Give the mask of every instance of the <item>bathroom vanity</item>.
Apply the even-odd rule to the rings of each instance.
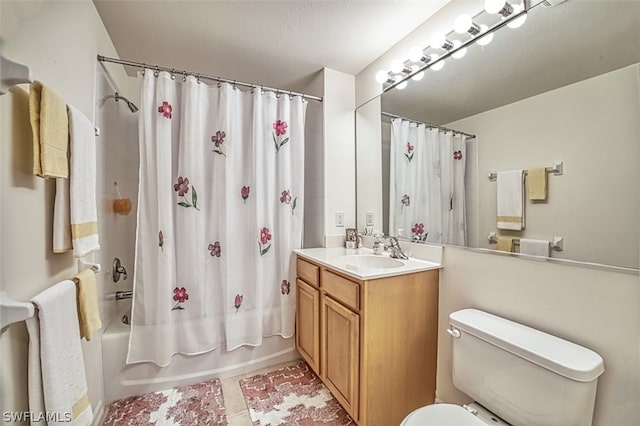
[[[370,254],[346,255],[345,249],[297,249],[297,273],[296,348],[344,408],[360,426],[399,424],[408,413],[417,408],[434,402],[436,373],[438,286],[440,264],[412,259],[401,261],[384,256],[374,256]]]

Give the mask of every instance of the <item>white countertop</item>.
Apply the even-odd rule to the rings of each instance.
[[[374,255],[372,249],[362,248],[357,250],[341,248],[311,248],[309,249],[297,249],[293,252],[301,257],[330,268],[336,269],[345,274],[360,280],[367,280],[394,276],[442,268],[442,264],[423,260],[410,258],[406,260],[398,259],[392,259],[402,262],[401,266],[389,268],[380,268],[358,265],[358,261],[357,256],[365,256],[372,257],[389,258],[389,254]]]

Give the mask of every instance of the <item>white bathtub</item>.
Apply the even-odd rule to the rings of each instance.
[[[245,346],[230,352],[220,348],[204,354],[194,356],[174,355],[170,365],[162,368],[152,363],[125,364],[129,338],[130,326],[120,321],[125,314],[129,317],[130,306],[116,314],[113,321],[106,329],[102,337],[103,372],[105,388],[105,403],[108,404],[116,400],[135,395],[196,383],[213,378],[221,378],[242,374],[299,358],[293,338],[285,339],[278,336],[263,338],[263,344],[258,347]]]

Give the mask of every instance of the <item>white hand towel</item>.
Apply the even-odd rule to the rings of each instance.
[[[40,394],[44,394],[44,410],[48,413],[58,413],[56,421],[49,421],[48,425],[91,425],[93,418],[92,410],[88,399],[86,378],[77,317],[75,284],[68,279],[47,289],[32,299],[38,309],[38,317],[28,320],[28,330],[34,345],[29,348],[29,367],[34,369],[29,372],[29,383],[30,405],[32,401],[36,409],[40,410],[38,399]],[[35,342],[39,342],[40,349],[38,354]]]
[[[549,241],[545,240],[525,239],[520,239],[520,253],[538,256],[550,257],[550,246]]]
[[[73,256],[82,257],[100,248],[99,243],[97,223],[96,194],[96,152],[94,127],[86,116],[71,106],[68,106],[70,134],[70,148],[71,152],[70,171],[70,209],[71,231],[73,247]]]
[[[525,227],[524,208],[523,170],[515,170],[511,171],[497,172],[497,229],[521,230]]]

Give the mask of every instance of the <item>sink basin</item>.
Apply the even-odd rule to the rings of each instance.
[[[344,257],[347,267],[355,267],[377,269],[391,269],[403,267],[404,263],[400,260],[384,256],[372,255],[346,255]]]

